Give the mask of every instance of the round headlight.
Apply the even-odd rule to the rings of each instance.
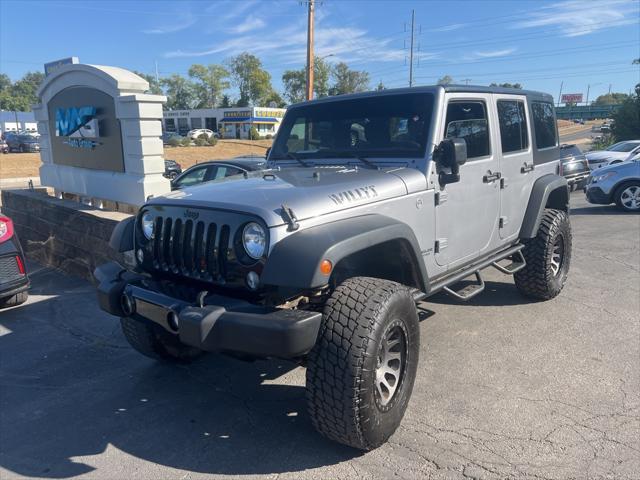
[[[147,212],[143,215],[141,224],[142,226],[142,230],[144,235],[147,239],[151,239],[151,235],[152,237],[154,223],[153,218],[151,214]]]
[[[254,259],[258,259],[262,257],[265,251],[266,245],[266,235],[263,228],[260,224],[253,222],[249,222],[244,228],[242,237],[243,241],[243,246],[247,254]]]

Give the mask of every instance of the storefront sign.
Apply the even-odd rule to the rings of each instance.
[[[581,93],[576,93],[572,94],[563,94],[561,98],[562,103],[581,103],[583,100],[583,94]]]
[[[79,62],[78,57],[69,57],[58,60],[46,63],[44,66],[45,76],[49,75],[60,68],[61,66],[69,64],[78,64]]]

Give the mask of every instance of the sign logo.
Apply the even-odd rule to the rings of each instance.
[[[564,103],[582,103],[583,99],[583,95],[580,93],[575,93],[573,94],[563,94],[561,98],[561,102]]]
[[[99,138],[99,123],[96,117],[96,108],[92,106],[84,106],[80,107],[58,108],[55,115],[56,127],[56,136],[61,137],[68,137],[63,143],[75,148],[87,148],[91,149],[100,144],[94,140]]]

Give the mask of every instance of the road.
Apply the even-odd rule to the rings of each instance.
[[[584,479],[588,478],[639,479],[640,467],[640,217],[617,212],[613,207],[588,206],[579,191],[572,195],[574,244],[570,278],[560,297],[546,303],[530,303],[516,292],[512,279],[492,270],[486,275],[487,291],[466,305],[440,294],[423,305],[421,358],[414,393],[402,425],[387,445],[366,454],[326,441],[314,432],[304,407],[304,369],[282,361],[243,362],[213,354],[187,367],[157,363],[133,352],[122,337],[117,320],[99,311],[91,285],[34,264],[32,297],[27,305],[0,313],[0,477],[4,480],[24,477],[102,479],[213,479],[235,475],[254,479],[464,479]]]
[[[582,130],[564,135],[560,134],[560,139],[561,143],[566,143],[573,142],[577,140],[586,139],[590,139],[592,134],[591,127],[587,126]]]

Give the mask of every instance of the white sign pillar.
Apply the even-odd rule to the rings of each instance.
[[[62,65],[45,79],[37,93],[41,103],[33,107],[40,134],[41,156],[40,178],[43,185],[52,187],[58,191],[88,197],[139,206],[151,195],[161,195],[170,192],[170,181],[163,177],[164,169],[162,134],[162,107],[166,100],[166,96],[145,94],[149,87],[148,82],[131,72],[117,67],[77,64]]]

